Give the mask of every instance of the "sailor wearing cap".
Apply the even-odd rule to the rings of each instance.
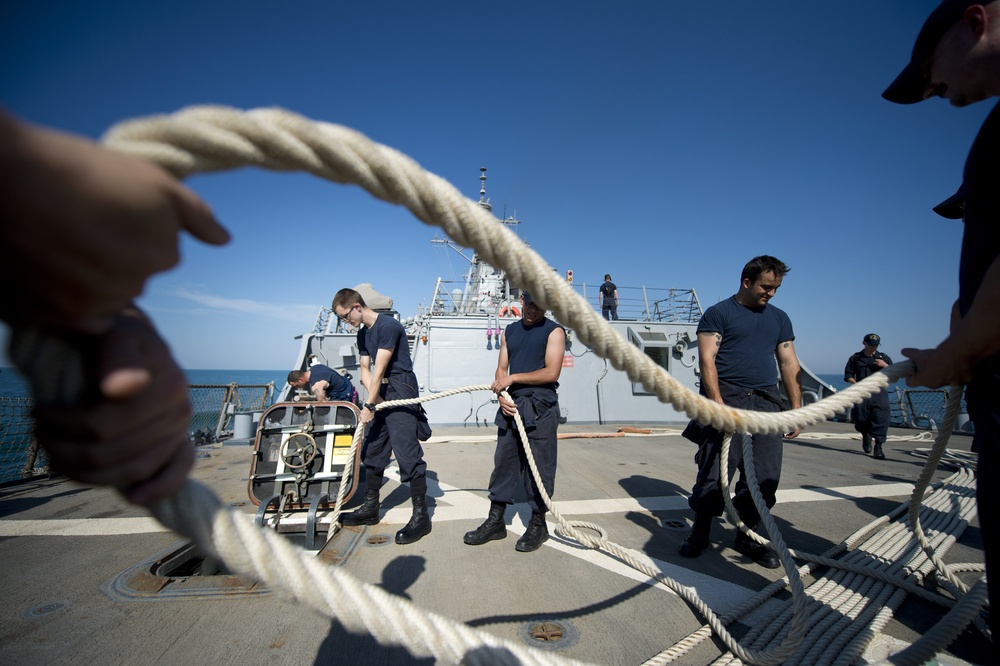
[[[977,507],[984,534],[994,532],[1000,516],[1000,485],[995,482],[1000,451],[1000,335],[1000,219],[1000,192],[996,174],[1000,172],[1000,104],[988,114],[969,152],[962,175],[961,208],[945,211],[965,221],[959,271],[959,297],[953,309],[949,336],[934,350],[902,349],[903,355],[913,360],[916,370],[907,380],[907,385],[935,387],[967,383],[966,396],[969,416],[975,427],[974,446],[979,455],[977,478]],[[945,0],[929,15],[917,38],[909,63],[882,95],[890,101],[907,104],[936,96],[948,99],[953,106],[962,107],[1000,94],[1000,3],[995,0]],[[992,618],[1000,602],[1000,549],[986,540],[985,552]]]
[[[873,458],[880,460],[886,459],[882,448],[887,435],[890,420],[888,394],[884,389],[852,408],[851,417],[857,431],[862,434],[863,449],[865,453],[872,453],[874,444]],[[844,380],[852,385],[892,364],[891,357],[877,350],[881,342],[878,334],[870,333],[863,337],[863,349],[850,357],[845,367]]]

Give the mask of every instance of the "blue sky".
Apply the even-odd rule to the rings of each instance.
[[[845,0],[825,2],[437,2],[57,2],[5,3],[0,12],[0,104],[24,119],[95,138],[119,120],[209,103],[245,108],[280,106],[317,120],[347,125],[410,156],[475,200],[480,166],[489,167],[487,190],[497,214],[518,215],[521,236],[558,271],[573,269],[576,283],[598,284],[609,271],[619,286],[695,288],[704,307],[735,293],[743,263],[756,254],[774,254],[792,267],[774,302],[792,317],[799,356],[815,373],[838,373],[865,333],[876,331],[895,361],[902,346],[932,347],[946,336],[948,312],[956,295],[961,223],[940,218],[930,208],[956,190],[967,150],[992,103],[954,110],[942,99],[905,107],[884,102],[879,94],[905,64],[918,29],[937,0]],[[338,288],[371,281],[405,317],[430,297],[436,278],[456,279],[462,267],[430,238],[438,231],[356,189],[302,175],[245,170],[190,178],[188,184],[210,203],[235,239],[221,250],[184,240],[182,265],[151,280],[141,300],[186,368],[283,369],[293,363],[301,335]]]

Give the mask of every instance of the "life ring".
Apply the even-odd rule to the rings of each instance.
[[[510,312],[512,316],[520,317],[521,314],[519,309],[515,306],[501,308],[499,315],[500,317],[504,317]]]

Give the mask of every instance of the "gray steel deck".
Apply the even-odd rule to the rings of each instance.
[[[335,623],[256,587],[247,592],[226,576],[207,577],[172,596],[154,589],[164,582],[124,572],[179,545],[179,538],[113,493],[58,478],[0,489],[0,558],[2,562],[0,664],[166,664],[197,663],[370,664],[433,663],[428,659],[413,659],[402,648],[381,646],[369,637],[348,634]],[[409,493],[392,475],[383,493],[383,521],[377,526],[342,530],[319,556],[425,608],[504,638],[536,644],[529,631],[547,618],[557,621],[567,635],[548,645],[568,657],[599,664],[637,665],[703,625],[702,618],[681,599],[610,557],[552,537],[537,553],[517,553],[513,546],[529,513],[524,502],[508,511],[509,537],[477,547],[464,546],[461,535],[481,523],[488,509],[485,489],[492,466],[492,428],[441,428],[426,446],[434,532],[414,545],[397,547],[391,538],[409,517]],[[735,527],[716,527],[713,546],[694,561],[676,554],[687,529],[686,495],[694,478],[693,445],[675,434],[645,437],[563,439],[560,444],[555,500],[565,518],[600,523],[611,540],[646,554],[669,576],[695,588],[718,611],[731,606],[783,574],[756,566],[731,549]],[[850,424],[824,423],[786,444],[782,487],[773,513],[790,547],[818,554],[906,499],[924,461],[912,452],[930,442],[889,442],[884,462],[865,456]],[[246,492],[251,448],[244,443],[205,448],[194,474],[213,487],[223,500],[251,514],[255,509]],[[938,607],[910,597],[878,642],[913,641],[941,616]],[[940,659],[945,663],[990,663],[993,648],[976,632],[967,630]],[[982,561],[980,529],[975,521],[945,557],[947,562]],[[706,641],[678,663],[707,665],[723,652],[715,641]],[[613,433],[614,426],[569,426],[560,433]],[[956,434],[949,447],[968,451],[971,437]],[[892,429],[890,435],[914,435],[917,431]],[[822,431],[833,438],[809,437]]]

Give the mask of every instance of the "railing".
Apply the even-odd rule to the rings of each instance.
[[[674,323],[698,323],[703,313],[695,289],[653,288],[643,287],[617,287],[619,297],[617,315],[620,320],[665,322]],[[596,309],[600,312],[599,295],[599,285],[574,284],[574,288]]]
[[[890,422],[891,426],[931,430],[937,430],[943,419],[949,395],[948,389],[899,389],[891,386],[889,390],[890,402]],[[961,412],[966,413],[966,405],[963,398]],[[956,429],[960,428],[964,424],[958,423]]]
[[[238,385],[234,383],[223,385],[189,385],[189,391],[192,413],[189,428],[189,438],[197,445],[221,441],[232,436],[235,415],[240,412],[263,411],[273,402],[275,387],[272,382],[264,385]]]
[[[192,409],[188,438],[195,446],[232,438],[235,415],[240,412],[263,411],[273,403],[275,392],[274,382],[257,385],[238,385],[234,383],[219,385],[189,385],[189,397]],[[31,398],[14,398],[0,397],[0,484],[47,475],[49,462],[44,450],[39,448],[34,431],[34,421],[31,414],[34,404]]]
[[[240,412],[263,411],[274,401],[275,389],[273,382],[259,385],[238,385],[234,383],[218,385],[189,385],[189,393],[192,410],[188,436],[195,446],[232,438],[235,415]],[[44,450],[39,448],[34,435],[34,421],[31,415],[33,401],[29,398],[14,398],[0,397],[0,484],[48,475],[48,460]],[[906,389],[890,387],[890,418],[892,427],[899,427],[936,430],[942,422],[948,395],[948,390]]]

